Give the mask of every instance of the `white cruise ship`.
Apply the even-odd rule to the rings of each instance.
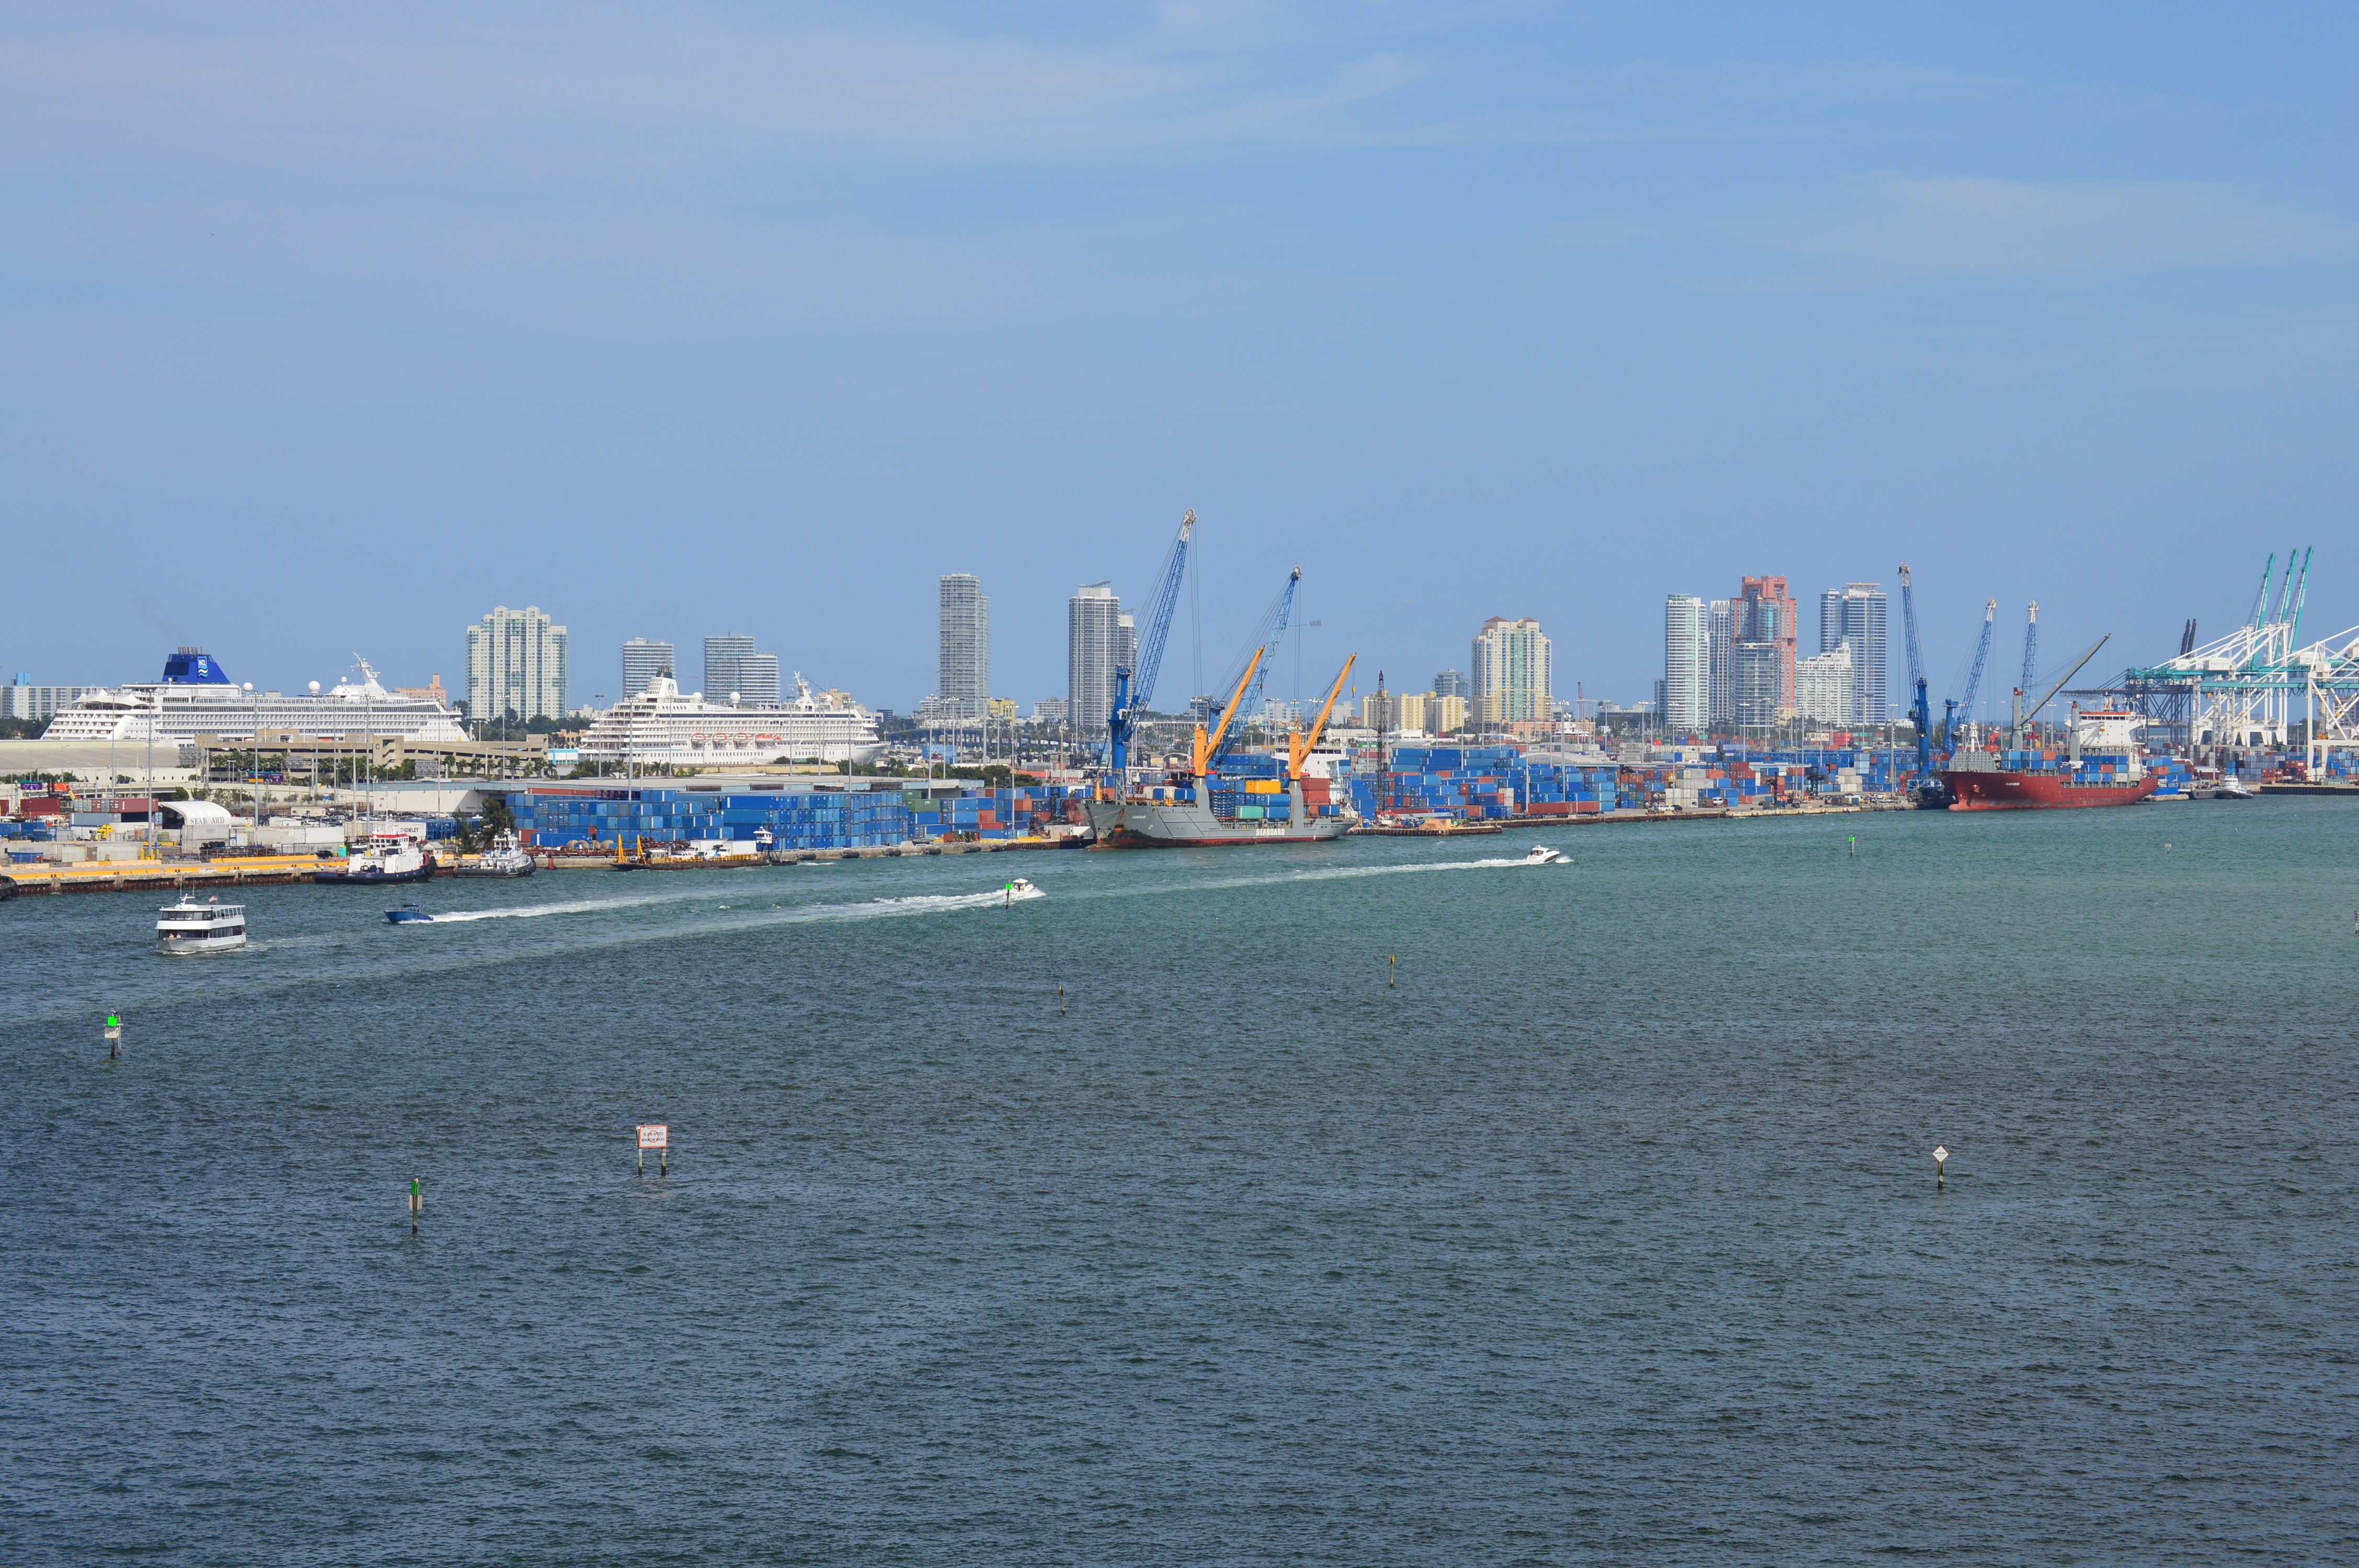
[[[704,767],[766,764],[782,757],[794,761],[866,763],[880,760],[886,750],[871,714],[841,692],[816,693],[797,673],[798,698],[781,705],[734,705],[706,701],[701,693],[682,695],[671,676],[659,675],[645,690],[607,710],[582,739],[579,754],[583,761],[639,762]]]
[[[365,661],[359,661],[360,684],[342,683],[325,695],[256,693],[231,682],[217,663],[201,649],[182,647],[168,659],[162,680],[100,691],[57,713],[42,736],[49,741],[144,742],[152,737],[159,744],[189,742],[201,733],[229,739],[249,739],[258,731],[286,731],[317,737],[397,736],[418,741],[460,741],[466,738],[458,716],[438,701],[387,693]]]

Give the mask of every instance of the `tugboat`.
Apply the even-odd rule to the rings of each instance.
[[[435,861],[408,833],[380,830],[371,833],[365,850],[347,860],[342,869],[316,871],[314,881],[323,884],[371,885],[389,883],[426,881],[434,874]]]
[[[248,941],[243,904],[222,904],[214,897],[201,904],[185,893],[177,903],[160,909],[157,929],[159,952],[170,954],[190,953],[245,946]]]
[[[530,877],[536,869],[532,854],[522,847],[516,832],[504,830],[495,835],[493,847],[472,862],[461,861],[454,867],[454,874],[460,877],[495,878]]]

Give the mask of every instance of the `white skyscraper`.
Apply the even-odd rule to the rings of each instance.
[[[644,690],[658,676],[676,676],[674,646],[668,641],[635,637],[622,645],[623,684],[621,697],[625,700]]]
[[[1711,612],[1705,600],[1695,595],[1670,594],[1666,600],[1665,673],[1660,719],[1667,733],[1679,734],[1702,732],[1710,725],[1712,685]]]
[[[779,661],[777,654],[751,653],[738,655],[735,691],[742,706],[777,706],[780,697]]]
[[[963,573],[943,575],[939,581],[938,663],[938,693],[953,717],[981,719],[989,696],[989,600],[982,594],[979,578]]]
[[[468,717],[474,720],[495,720],[506,716],[516,720],[563,717],[567,710],[567,630],[533,606],[517,612],[502,605],[466,630]]]
[[[1849,722],[1865,725],[1881,724],[1887,719],[1886,596],[1876,583],[1850,583],[1841,589],[1827,589],[1821,593],[1820,650],[1822,654],[1848,642],[1854,655],[1854,711],[1842,717]]]
[[[1833,650],[1796,661],[1795,708],[1803,719],[1832,724],[1853,723],[1856,701],[1854,661],[1850,643],[1840,643]]]
[[[1718,726],[1735,722],[1735,680],[1734,664],[1734,647],[1735,637],[1735,608],[1732,600],[1723,599],[1710,600],[1708,631],[1709,643],[1708,708],[1710,723]]]
[[[1129,652],[1119,602],[1108,582],[1082,586],[1069,600],[1069,697],[1071,721],[1079,737],[1093,742],[1102,737],[1111,715],[1114,694],[1114,667]]]

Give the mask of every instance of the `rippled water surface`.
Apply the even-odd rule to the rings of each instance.
[[[1891,815],[1559,831],[1569,866],[1513,866],[1535,836],[1228,851],[963,857],[632,877],[586,871],[419,890],[434,925],[388,926],[383,891],[254,889],[247,952],[151,957],[152,897],[92,895],[0,904],[0,1101],[5,1101],[0,1559],[29,1563],[1691,1563],[2359,1561],[2359,1206],[2353,1198],[2359,815],[2344,803],[2272,800],[1985,817]],[[671,1171],[636,1173],[633,1125],[670,1124]],[[1018,873],[1047,895],[1008,906],[984,894]],[[125,1059],[104,1060],[105,1011],[124,1015]],[[412,1175],[428,1195],[415,1238],[404,1208]],[[1938,1193],[1929,1150],[1957,1151]]]

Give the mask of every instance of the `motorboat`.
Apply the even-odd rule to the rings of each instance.
[[[408,832],[379,831],[372,833],[364,850],[349,858],[341,869],[318,871],[313,875],[318,883],[366,885],[429,881],[434,873],[435,861]]]
[[[1027,879],[1019,876],[1011,879],[1003,889],[1004,904],[1011,906],[1014,901],[1037,898],[1045,896],[1037,887]]]
[[[420,909],[413,901],[387,912],[386,917],[390,924],[431,923],[433,917]]]
[[[514,878],[533,875],[536,868],[532,853],[522,847],[516,832],[504,830],[495,835],[492,848],[471,861],[461,860],[454,869],[454,874],[461,877]]]
[[[243,904],[221,904],[216,897],[201,903],[186,894],[177,903],[161,909],[157,927],[158,950],[165,953],[189,953],[245,946],[248,939]]]
[[[1530,848],[1522,864],[1534,866],[1561,863],[1565,858],[1559,850],[1549,847],[1535,845]]]
[[[2220,782],[2212,793],[2212,798],[2218,800],[2252,800],[2257,798],[2257,794],[2243,782],[2239,776],[2230,773],[2223,774]]]

